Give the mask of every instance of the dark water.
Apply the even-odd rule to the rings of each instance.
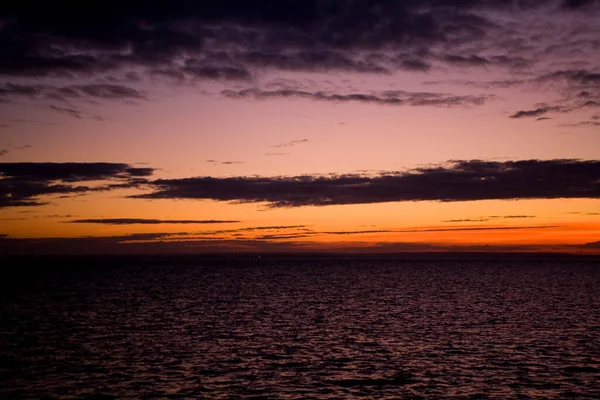
[[[596,261],[575,260],[479,261],[290,260],[180,261],[154,266],[130,259],[91,265],[83,259],[69,267],[37,269],[4,266],[0,314],[0,398],[230,398],[339,399],[357,397],[378,398],[600,398],[600,264]]]

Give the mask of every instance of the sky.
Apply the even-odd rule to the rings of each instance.
[[[4,253],[78,253],[345,252],[358,253],[476,251],[600,253],[600,0],[339,0],[101,1],[76,2],[56,2],[43,6],[28,1],[10,2],[0,8],[0,250]]]

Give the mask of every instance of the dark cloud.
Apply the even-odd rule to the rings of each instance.
[[[569,212],[568,214],[578,215],[595,216],[600,215],[600,213],[594,212],[589,212],[585,213],[581,212]]]
[[[450,84],[460,86],[467,86],[474,87],[482,89],[492,89],[497,88],[504,89],[523,86],[531,82],[530,80],[518,79],[493,80],[491,81],[475,81],[456,79],[457,80],[433,81],[424,81],[423,84],[426,85],[431,85]]]
[[[591,126],[600,126],[600,121],[594,120],[592,121],[584,121],[573,123],[561,124],[560,126],[568,127],[572,127]]]
[[[580,110],[600,108],[600,73],[594,71],[583,69],[578,69],[574,70],[561,70],[545,73],[535,78],[530,79],[527,83],[532,87],[540,86],[547,89],[558,89],[563,97],[555,102],[554,105],[544,105],[535,109],[531,110],[520,111],[512,115],[510,118],[535,117],[552,112],[559,112],[563,113]]]
[[[170,234],[163,233],[142,233],[140,234],[135,234],[115,236],[97,237],[53,238],[44,237],[27,239],[23,238],[0,237],[0,251],[3,254],[80,254],[107,254],[124,252],[139,253],[152,253],[154,248],[160,245],[160,240]],[[172,253],[173,248],[169,249]]]
[[[187,60],[186,65],[182,70],[196,78],[219,80],[246,81],[250,81],[252,77],[250,72],[244,66],[225,66],[205,65],[196,60]]]
[[[243,162],[241,161],[220,161],[212,159],[208,159],[210,160],[206,160],[206,162],[215,165],[217,164],[222,165],[228,165],[243,164]]]
[[[279,98],[301,98],[319,101],[342,103],[352,102],[367,103],[382,105],[399,106],[407,105],[414,106],[435,106],[444,107],[481,105],[491,96],[470,96],[472,95],[461,96],[439,93],[411,92],[390,90],[377,94],[355,93],[346,94],[330,93],[321,91],[313,92],[292,89],[270,90],[263,90],[255,88],[250,88],[237,91],[231,90],[225,90],[221,92],[224,96],[237,99],[248,98],[260,100]]]
[[[345,235],[364,234],[383,233],[400,232],[396,230],[362,230],[360,231],[336,231],[320,232],[320,233],[328,235]]]
[[[168,220],[154,219],[132,218],[104,218],[102,219],[83,219],[68,221],[65,223],[80,223],[95,224],[118,225],[123,225],[146,224],[150,225],[165,224],[209,224],[232,223],[237,223],[241,221],[227,220]]]
[[[521,219],[536,218],[536,216],[528,215],[507,215],[505,216],[490,216],[490,218],[494,218],[513,219]]]
[[[431,66],[423,49],[471,44],[486,44],[485,40],[497,33],[498,25],[487,18],[480,10],[491,9],[501,12],[507,9],[505,0],[494,0],[483,2],[463,0],[406,0],[402,1],[368,0],[331,1],[325,0],[288,1],[270,0],[223,0],[218,2],[177,0],[148,2],[137,0],[123,2],[90,0],[84,6],[58,2],[42,7],[37,4],[14,2],[3,7],[0,13],[0,74],[12,77],[88,77],[95,74],[113,74],[141,67],[153,71],[205,79],[250,80],[252,75],[250,68],[272,68],[280,70],[323,71],[350,71],[360,73],[384,73],[393,68],[415,71],[427,71]],[[446,56],[447,62],[474,65],[492,63],[517,64],[513,61],[489,59],[485,62],[482,54],[453,54]],[[387,63],[377,58],[384,52],[405,54],[397,63]],[[523,12],[532,6],[528,2],[520,1]]]
[[[443,57],[444,61],[448,63],[453,64],[460,66],[480,66],[489,64],[490,62],[489,60],[483,57],[475,55],[466,56],[456,55],[447,55]]]
[[[431,68],[431,64],[428,63],[422,60],[414,59],[410,60],[401,60],[400,65],[401,69],[412,71],[416,71],[425,72],[429,71]]]
[[[539,229],[547,229],[560,227],[555,225],[544,225],[540,226],[491,226],[469,227],[460,227],[438,228],[401,229],[389,230],[376,230],[354,231],[342,231],[320,232],[329,235],[350,235],[359,234],[382,233],[409,233],[432,232],[441,232],[464,231],[477,231],[500,230],[516,230]]]
[[[4,99],[8,101],[15,97],[22,97],[39,100],[49,99],[63,101],[85,98],[112,100],[141,100],[147,98],[144,94],[134,88],[122,85],[112,84],[93,84],[64,86],[42,85],[32,85],[5,83],[0,88],[0,99]],[[63,112],[74,116],[78,115],[79,111],[72,108],[67,108],[53,105],[48,107],[58,112]]]
[[[591,242],[580,245],[575,246],[577,247],[585,248],[600,249],[600,241],[595,241],[597,242]]]
[[[127,164],[113,163],[0,163],[0,207],[23,206],[32,206],[44,204],[40,200],[40,196],[49,195],[66,196],[101,190],[107,190],[140,186],[153,172],[153,168],[136,168]],[[104,181],[99,185],[91,185],[95,181]]]
[[[186,232],[172,234],[166,233],[140,234],[100,237],[58,238],[13,238],[5,234],[0,234],[0,251],[3,255],[14,254],[40,255],[67,254],[162,254],[254,252],[267,253],[326,253],[332,251],[324,249],[314,241],[307,241],[311,234],[266,234],[250,239],[238,238],[177,239],[173,239],[179,235],[186,236]],[[581,245],[564,245],[560,246],[526,245],[517,246],[503,245],[486,245],[474,246],[446,245],[418,242],[369,242],[347,243],[341,242],[336,249],[336,253],[372,253],[386,254],[405,252],[435,252],[435,257],[445,256],[441,252],[449,252],[446,256],[456,255],[463,258],[470,252],[512,252],[516,251],[533,252],[539,257],[539,251],[554,251],[561,249],[566,252],[573,248],[596,249],[600,247],[600,242],[592,242]]]
[[[11,152],[11,151],[20,150],[24,150],[32,147],[31,145],[27,145],[17,146],[8,145],[7,148],[1,149],[0,150],[0,157],[1,157]]]
[[[14,238],[0,234],[0,251],[3,255],[14,254],[38,254],[42,255],[63,254],[168,254],[199,253],[221,253],[246,251],[275,252],[298,252],[304,250],[307,243],[296,241],[290,242],[289,239],[294,239],[296,235],[290,235],[288,239],[281,235],[270,238],[265,234],[264,238],[246,239],[235,239],[219,238],[183,240],[171,239],[178,234],[158,233],[152,234],[136,234],[117,236],[97,237],[61,238]]]
[[[307,231],[307,225],[276,225],[274,226],[260,226],[240,228],[233,229],[219,230],[210,231],[202,232],[204,234],[208,234],[212,235],[216,234],[233,233],[247,232],[264,231],[273,230],[277,231],[282,230],[300,230]]]
[[[315,235],[307,234],[275,234],[273,235],[261,235],[255,238],[255,240],[283,240],[296,239],[312,237]]]
[[[444,228],[422,229],[405,230],[397,231],[396,232],[410,233],[427,232],[440,232],[463,231],[477,231],[500,230],[516,230],[539,229],[545,229],[558,228],[561,226],[555,225],[542,225],[540,226],[509,226],[487,227],[464,227]]]
[[[204,177],[177,179],[160,179],[150,182],[153,191],[131,197],[150,199],[210,199],[220,201],[263,202],[275,207],[319,206],[341,204],[352,204],[409,201],[461,201],[503,199],[582,198],[600,198],[600,161],[588,160],[559,159],[555,160],[528,160],[499,162],[478,160],[464,161],[452,161],[447,164],[419,168],[403,172],[389,172],[376,175],[349,175],[270,177],[232,177],[228,178]]]
[[[306,139],[302,139],[298,140],[294,140],[287,142],[271,146],[272,147],[277,148],[288,147],[292,147],[301,144],[306,143],[310,140]]]
[[[466,218],[468,219],[457,219],[445,220],[441,222],[448,223],[453,223],[472,222],[483,222],[491,220],[489,219],[491,218],[486,218],[472,219]]]
[[[509,117],[515,119],[521,118],[532,117],[537,117],[545,114],[551,112],[561,112],[568,111],[564,107],[556,106],[546,106],[542,107],[532,110],[526,110],[518,111]]]
[[[305,51],[283,54],[279,53],[249,52],[239,56],[240,61],[250,65],[262,67],[269,67],[283,70],[300,71],[312,71],[312,72],[336,70],[363,73],[389,73],[388,69],[373,62],[354,59],[340,52],[320,50],[322,51]],[[418,69],[423,67],[409,64],[403,69]]]
[[[109,84],[90,84],[86,85],[77,85],[66,89],[75,89],[91,97],[106,99],[143,99],[146,97],[140,92],[133,88],[121,85]]]
[[[527,215],[506,215],[504,216],[492,215],[488,216],[472,219],[474,218],[446,220],[442,222],[448,223],[469,222],[483,222],[491,220],[502,219],[519,219],[536,218],[535,216]]]
[[[562,3],[562,7],[567,9],[574,10],[583,8],[596,4],[597,6],[597,1],[595,0],[563,0]]]
[[[539,77],[538,80],[542,82],[546,81],[561,80],[565,80],[571,83],[585,86],[594,85],[600,85],[600,73],[590,71],[583,69],[579,69],[575,70],[560,70],[545,74]]]
[[[17,96],[24,97],[30,97],[30,98],[39,96],[45,89],[45,86],[41,85],[25,85],[9,83],[5,83],[3,87],[0,87],[0,96],[3,97]]]
[[[71,108],[54,105],[49,105],[47,108],[53,111],[60,113],[66,114],[75,118],[80,119],[82,118],[82,112],[74,108]]]

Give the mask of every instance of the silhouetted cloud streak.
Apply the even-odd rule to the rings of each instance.
[[[566,111],[564,107],[552,106],[554,107],[543,107],[532,110],[526,110],[518,111],[509,117],[515,119],[521,118],[530,117],[537,117],[544,114],[551,112],[562,111]]]
[[[67,223],[105,224],[108,225],[127,225],[144,224],[148,225],[169,224],[210,224],[233,223],[237,223],[241,221],[229,220],[171,220],[155,219],[133,218],[104,218],[100,219],[82,219],[67,221]]]
[[[260,100],[282,98],[301,98],[318,101],[342,103],[352,102],[367,103],[392,106],[401,106],[405,105],[416,106],[433,106],[444,107],[480,105],[492,97],[487,95],[475,96],[469,95],[461,96],[439,93],[411,92],[394,90],[382,92],[378,94],[354,93],[345,94],[335,93],[329,93],[321,91],[314,92],[292,89],[270,90],[263,90],[255,88],[236,90],[225,90],[221,92],[225,97],[237,99],[248,98]]]
[[[310,140],[306,139],[301,139],[299,140],[294,140],[287,142],[271,146],[272,147],[276,148],[291,147],[301,144],[307,143]]]
[[[452,161],[447,164],[418,168],[403,172],[390,172],[367,176],[357,174],[321,176],[263,177],[201,177],[177,179],[160,179],[150,182],[153,191],[131,197],[150,199],[208,199],[220,201],[259,202],[267,203],[272,207],[290,207],[372,203],[406,201],[461,201],[505,199],[600,198],[600,160],[556,159],[552,160],[492,161],[473,160],[467,161]]]
[[[153,168],[137,168],[127,164],[114,163],[29,163],[0,163],[0,207],[23,206],[32,206],[44,204],[38,197],[45,195],[58,195],[62,196],[96,191],[130,187],[135,187],[144,182],[153,172]],[[89,185],[95,181],[105,181],[99,185]],[[84,182],[89,183],[83,186]]]

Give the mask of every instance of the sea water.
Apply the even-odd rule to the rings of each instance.
[[[137,398],[275,399],[416,398],[600,398],[600,266],[598,261],[581,259],[427,260],[313,259],[164,259],[160,262],[132,257],[96,260],[79,257],[56,267],[39,258],[35,267],[20,266],[18,258],[2,268],[0,315],[0,398],[88,398],[92,399]]]

